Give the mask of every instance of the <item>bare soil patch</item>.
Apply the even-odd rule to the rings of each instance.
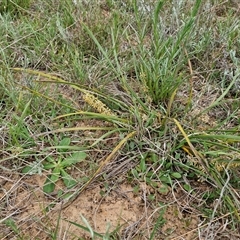
[[[163,222],[161,231],[156,233],[156,239],[180,239],[177,237],[184,234],[184,239],[194,239],[197,231],[190,231],[196,229],[199,223],[199,217],[190,213],[182,214],[179,206],[176,201],[170,201],[170,195],[158,195],[158,202],[169,203],[164,206],[153,207],[156,204],[147,200],[148,196],[152,190],[144,183],[140,183],[140,190],[136,195],[132,185],[125,182],[110,186],[108,190],[95,182],[86,190],[67,208],[56,212],[46,211],[46,207],[58,198],[54,196],[43,194],[42,187],[46,177],[35,175],[28,177],[22,177],[17,174],[11,174],[2,181],[0,197],[1,215],[1,219],[7,218],[12,219],[17,227],[15,231],[5,223],[1,223],[0,239],[18,239],[22,237],[25,239],[52,239],[52,234],[57,230],[57,239],[72,239],[76,238],[85,239],[91,239],[89,234],[85,231],[69,222],[70,221],[86,226],[81,218],[81,214],[88,222],[94,231],[105,234],[108,228],[110,233],[119,227],[121,235],[119,239],[148,239],[156,221],[161,212],[165,212],[162,217]]]

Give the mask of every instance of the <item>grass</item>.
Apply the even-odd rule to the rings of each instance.
[[[238,3],[201,0],[193,1],[110,1],[65,1],[4,1],[0,11],[0,30],[2,34],[0,45],[1,138],[1,156],[0,165],[2,178],[20,190],[21,184],[36,175],[43,176],[45,185],[40,191],[52,200],[50,205],[42,208],[41,213],[47,216],[64,197],[64,204],[70,206],[79,194],[87,193],[92,182],[108,188],[110,181],[105,175],[111,175],[111,181],[117,182],[118,177],[131,184],[136,195],[141,196],[142,182],[152,189],[143,201],[154,214],[147,216],[146,229],[139,227],[126,238],[127,227],[120,226],[99,234],[83,215],[79,222],[67,221],[90,234],[91,238],[110,239],[155,239],[181,239],[176,229],[163,230],[168,223],[165,216],[169,201],[164,201],[162,196],[170,196],[171,201],[178,205],[179,213],[197,215],[198,228],[185,230],[185,234],[191,234],[192,238],[199,236],[206,239],[227,235],[237,237],[239,226],[239,165],[240,161],[239,142],[239,89],[240,75],[239,62],[240,32],[238,15],[239,9]],[[0,236],[15,236],[19,239],[30,239],[30,233],[24,221],[12,216],[10,210],[1,212],[1,223],[8,232],[0,232]],[[59,214],[56,225],[43,217],[34,221],[42,226],[36,237],[47,236],[55,239],[62,237]],[[11,206],[9,199],[14,203],[13,190],[2,184],[1,209]],[[65,232],[69,239],[85,237]],[[85,159],[76,159],[79,155],[84,154]],[[14,183],[10,180],[14,174]]]

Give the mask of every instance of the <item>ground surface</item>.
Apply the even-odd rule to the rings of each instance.
[[[93,5],[85,1],[52,1],[35,1],[23,7],[29,10],[23,12],[20,7],[16,13],[14,4],[6,10],[1,9],[0,29],[3,33],[0,42],[0,93],[2,97],[0,101],[0,158],[0,239],[122,239],[191,240],[240,239],[239,162],[240,100],[239,79],[234,77],[239,74],[240,58],[239,5],[237,1],[195,1],[202,4],[198,9],[193,1],[166,1],[162,9],[159,1],[94,1]],[[86,153],[85,160],[64,166],[64,170],[78,182],[73,188],[67,187],[62,174],[55,184],[55,189],[46,193],[44,183],[54,170],[43,167],[50,158],[57,163],[81,151]],[[168,91],[179,78],[184,80],[166,97],[159,89],[166,83]],[[77,193],[76,198],[65,206],[64,194]],[[22,170],[30,166],[35,166],[27,173]],[[190,20],[194,23],[190,31],[184,27],[192,24]],[[200,12],[194,17],[194,6]],[[70,139],[62,145],[61,141]]]
[[[186,213],[182,213],[177,202],[172,199],[171,194],[164,196],[158,197],[158,201],[168,204],[155,208],[145,201],[152,190],[143,183],[140,183],[141,188],[137,194],[134,194],[133,188],[130,184],[122,183],[115,184],[115,186],[109,186],[109,193],[104,191],[98,186],[93,185],[76,199],[73,204],[62,211],[44,213],[44,208],[50,204],[55,196],[46,197],[42,191],[42,187],[45,180],[44,177],[37,176],[29,178],[20,178],[16,175],[12,175],[10,179],[1,185],[4,190],[8,193],[8,205],[3,212],[8,215],[12,215],[25,237],[25,239],[50,239],[49,234],[56,226],[56,224],[60,216],[59,229],[57,235],[58,239],[74,239],[74,236],[82,236],[83,239],[90,239],[88,234],[82,230],[68,222],[69,221],[82,224],[81,215],[85,217],[97,233],[105,233],[108,228],[110,232],[119,227],[122,229],[122,239],[148,239],[150,230],[158,212],[163,211],[162,219],[165,223],[161,231],[157,235],[156,239],[181,239],[180,235],[185,239],[193,239],[197,236],[198,226],[200,219],[196,214]],[[15,239],[14,233],[11,234],[7,228],[2,234],[2,239]],[[47,228],[42,224],[47,222]],[[1,199],[6,196],[1,194]],[[21,179],[21,184],[17,183]],[[17,184],[19,187],[13,187]]]

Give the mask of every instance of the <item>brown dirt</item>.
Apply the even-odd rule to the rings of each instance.
[[[165,212],[161,221],[165,221],[160,232],[157,232],[155,239],[182,239],[178,237],[183,234],[185,239],[193,239],[196,235],[196,231],[189,231],[196,229],[199,222],[197,215],[187,214],[183,215],[176,202],[170,202],[164,206],[153,207],[153,202],[147,200],[148,196],[152,191],[146,184],[140,182],[140,188],[139,193],[135,194],[131,185],[124,182],[111,186],[106,189],[98,184],[94,184],[80,195],[70,206],[63,210],[55,213],[50,211],[46,213],[45,208],[54,200],[56,200],[56,196],[47,196],[43,194],[42,187],[45,180],[44,176],[35,175],[28,177],[22,177],[16,173],[7,178],[2,182],[0,196],[1,218],[9,216],[15,223],[18,228],[19,232],[13,232],[11,228],[2,223],[0,226],[0,235],[1,239],[19,239],[20,236],[26,239],[53,239],[50,235],[56,228],[59,219],[60,218],[57,235],[57,239],[72,239],[81,237],[81,239],[91,239],[87,232],[68,222],[71,221],[86,226],[81,218],[81,214],[86,219],[94,231],[101,233],[105,233],[107,228],[111,232],[119,227],[121,234],[118,239],[149,239],[149,235],[153,228],[153,224],[164,209]],[[166,203],[169,198],[168,195],[159,195],[157,200]]]

